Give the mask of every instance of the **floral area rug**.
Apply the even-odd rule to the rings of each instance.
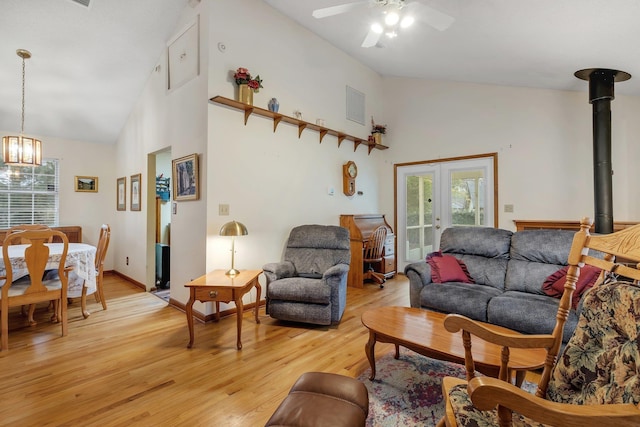
[[[392,351],[376,360],[376,380],[369,381],[370,369],[368,369],[357,378],[366,385],[369,392],[369,415],[367,421],[367,426],[377,427],[422,426],[435,426],[444,414],[444,404],[442,396],[441,383],[443,377],[448,376],[465,378],[464,366],[428,358],[401,347],[399,360],[394,359]],[[523,388],[529,391],[535,391],[535,385],[525,381]]]

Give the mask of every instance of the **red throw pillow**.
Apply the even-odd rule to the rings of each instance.
[[[441,251],[430,253],[426,258],[427,263],[431,266],[431,277],[433,283],[455,282],[470,283],[475,283],[470,275],[464,262],[451,255],[443,255]]]
[[[576,289],[573,294],[572,303],[573,309],[577,308],[581,296],[590,288],[594,285],[599,276],[601,269],[590,265],[583,265],[585,266],[580,268],[580,275],[576,284]],[[564,291],[564,287],[569,266],[566,266],[547,277],[542,286],[542,291],[547,295],[554,297],[561,298]]]

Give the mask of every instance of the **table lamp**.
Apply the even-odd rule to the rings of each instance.
[[[222,236],[232,236],[231,257],[231,269],[224,273],[229,276],[235,276],[240,273],[239,271],[234,268],[234,258],[235,250],[234,246],[235,240],[235,236],[247,235],[248,233],[247,228],[241,223],[235,221],[231,221],[223,225],[220,230],[219,235]]]

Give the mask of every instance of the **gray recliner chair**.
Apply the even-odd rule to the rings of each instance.
[[[271,317],[282,320],[325,325],[339,323],[346,307],[347,279],[350,261],[350,244],[349,231],[344,227],[321,225],[302,225],[292,229],[287,242],[282,262],[265,264],[263,268],[266,279],[266,311]]]

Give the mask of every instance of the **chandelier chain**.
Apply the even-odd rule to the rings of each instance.
[[[23,56],[22,61],[22,103],[21,130],[21,134],[24,134],[24,128],[25,106],[25,59]]]

